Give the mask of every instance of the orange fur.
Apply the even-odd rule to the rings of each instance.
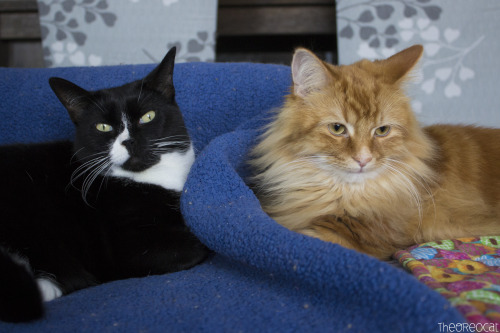
[[[415,45],[385,60],[375,61],[362,60],[349,66],[333,66],[320,60],[306,49],[297,49],[292,62],[293,90],[253,151],[250,163],[255,171],[256,190],[264,210],[279,223],[292,230],[361,251],[381,259],[389,259],[395,251],[418,243],[451,238],[500,234],[500,130],[465,126],[438,125],[422,128],[415,118],[404,90],[404,84],[423,52],[422,46]],[[340,134],[334,131],[346,129]]]

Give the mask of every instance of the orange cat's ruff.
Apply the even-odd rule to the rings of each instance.
[[[382,259],[389,259],[395,251],[416,243],[461,237],[500,234],[500,129],[490,129],[467,126],[438,125],[422,128],[416,120],[403,87],[408,75],[421,57],[423,46],[415,45],[385,60],[375,61],[362,60],[349,66],[333,66],[322,61],[306,49],[297,49],[292,62],[293,90],[253,151],[251,164],[255,171],[256,190],[264,210],[279,223],[292,230],[361,251]]]

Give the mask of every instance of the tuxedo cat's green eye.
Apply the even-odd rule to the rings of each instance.
[[[336,136],[342,136],[346,134],[347,134],[347,130],[345,126],[341,124],[335,123],[333,123],[328,125],[328,128],[331,133]]]
[[[139,123],[142,124],[151,122],[155,117],[155,111],[150,111],[146,113],[145,113],[140,119]]]
[[[112,131],[113,127],[109,125],[104,123],[100,123],[96,125],[96,129],[101,132],[108,132]]]
[[[375,136],[383,137],[384,136],[388,135],[388,134],[390,131],[390,126],[381,126],[375,130]]]

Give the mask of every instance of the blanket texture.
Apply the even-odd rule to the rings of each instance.
[[[118,281],[82,290],[47,303],[47,314],[43,320],[26,324],[0,324],[0,332],[218,332],[222,331],[261,332],[439,332],[439,323],[462,323],[466,320],[446,299],[403,270],[350,250],[292,232],[278,225],[261,210],[258,200],[245,182],[248,172],[245,162],[246,154],[270,116],[269,110],[280,105],[290,86],[290,68],[285,66],[250,64],[217,64],[192,63],[176,65],[174,77],[178,102],[199,155],[189,175],[182,198],[182,210],[188,224],[196,235],[216,253],[211,258],[190,270],[164,275]],[[113,67],[37,69],[0,69],[0,143],[45,141],[70,138],[73,134],[72,125],[64,109],[48,86],[47,79],[53,75],[66,78],[87,89],[95,89],[117,85],[143,77],[153,66],[147,65]]]

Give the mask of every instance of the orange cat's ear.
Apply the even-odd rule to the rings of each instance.
[[[309,50],[302,48],[298,48],[294,53],[291,67],[293,80],[293,93],[298,96],[303,98],[312,92],[319,90],[327,84],[329,76],[328,71],[324,63]]]
[[[422,45],[414,45],[396,54],[385,60],[379,61],[375,63],[382,66],[383,77],[390,83],[396,83],[405,77],[415,66],[417,64],[423,53],[423,49]]]

